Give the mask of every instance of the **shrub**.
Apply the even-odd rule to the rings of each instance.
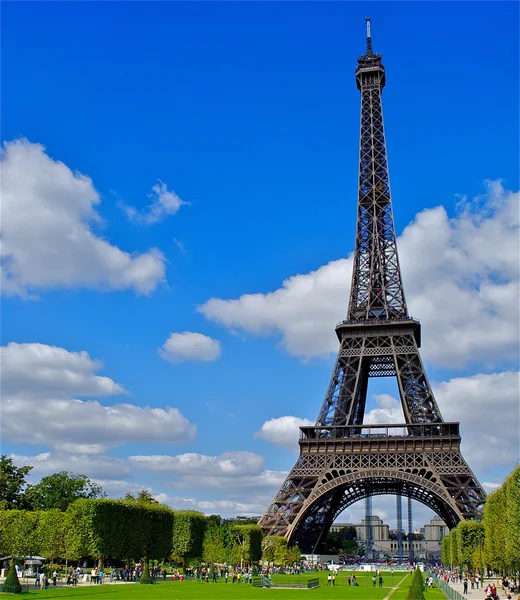
[[[12,561],[6,578],[2,587],[2,592],[7,593],[16,594],[20,594],[22,591],[22,589],[18,579],[16,568],[14,561]]]
[[[410,589],[406,598],[406,600],[425,600],[424,593],[424,582],[422,574],[419,568],[416,569],[412,577],[412,583]]]

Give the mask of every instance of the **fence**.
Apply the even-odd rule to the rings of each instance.
[[[449,585],[435,575],[431,575],[434,580],[437,587],[446,595],[449,600],[466,600],[465,597],[458,592]]]

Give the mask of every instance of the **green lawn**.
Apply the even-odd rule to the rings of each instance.
[[[383,600],[391,591],[392,587],[402,583],[392,596],[392,600],[405,600],[410,582],[410,576],[403,573],[394,573],[393,578],[390,573],[383,573],[384,583],[382,588],[372,586],[371,574],[356,573],[359,587],[350,587],[345,585],[348,574],[338,574],[335,587],[327,586],[326,572],[319,575],[321,587],[316,589],[291,590],[277,589],[253,588],[249,585],[227,583],[207,584],[196,581],[175,581],[163,582],[152,585],[126,584],[108,585],[71,588],[56,588],[50,587],[46,590],[39,591],[32,588],[28,595],[36,600],[41,598],[52,599],[65,599],[97,597],[101,600],[131,600],[135,599],[158,600],[218,600],[251,599],[270,600],[274,598],[286,600],[300,599],[308,596],[313,599],[335,598],[373,600]],[[431,590],[426,593],[427,600],[441,600],[445,598],[440,590]],[[285,581],[296,582],[297,576],[279,576],[275,578],[275,583]],[[306,580],[315,576],[316,574],[302,576]]]

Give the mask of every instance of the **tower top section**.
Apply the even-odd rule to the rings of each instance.
[[[361,90],[364,82],[367,78],[363,76],[366,75],[379,73],[378,81],[379,79],[381,90],[384,86],[386,81],[385,70],[382,64],[382,55],[374,53],[372,48],[371,25],[371,18],[367,17],[365,20],[366,24],[366,53],[358,58],[358,66],[356,70],[357,89]]]

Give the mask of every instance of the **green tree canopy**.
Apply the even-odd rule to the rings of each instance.
[[[242,525],[244,524],[233,523],[230,528],[233,538],[233,546],[232,555],[235,562],[246,563],[250,564],[261,560],[262,554],[262,543],[263,533],[261,528],[257,524]]]
[[[0,508],[7,510],[24,508],[24,491],[27,484],[26,477],[33,467],[29,466],[18,467],[14,465],[13,460],[5,455],[2,455],[0,459]]]
[[[203,561],[209,564],[222,563],[227,563],[229,538],[225,534],[225,530],[224,525],[228,525],[217,515],[212,515],[206,519],[206,528],[203,541],[202,556]]]
[[[91,556],[102,562],[105,557],[120,559],[132,558],[137,561],[143,560],[146,565],[150,559],[166,559],[170,554],[171,549],[174,514],[168,507],[158,504],[142,504],[118,500],[94,500],[82,499],[71,504],[67,511],[69,522],[69,533],[68,552],[76,557]]]
[[[14,509],[16,510],[0,510],[0,547],[2,554],[6,554],[19,558],[37,554],[40,548],[40,543],[38,527],[39,521],[39,514],[34,512]]]
[[[92,481],[85,475],[70,473],[64,471],[43,477],[38,484],[28,486],[25,495],[26,500],[29,507],[34,510],[40,510],[57,509],[63,511],[67,510],[68,506],[79,499],[93,499],[105,497],[103,489]]]
[[[159,502],[152,496],[148,490],[142,489],[138,494],[134,495],[129,492],[126,493],[124,499],[125,501],[141,503],[142,504],[159,504]]]
[[[57,509],[52,509],[47,511],[39,511],[35,513],[38,517],[38,530],[37,534],[39,542],[38,554],[53,562],[57,559],[65,559],[70,557],[67,554],[67,543],[68,523],[67,514]]]
[[[517,466],[504,482],[506,511],[505,515],[506,525],[506,532],[505,548],[508,564],[512,573],[520,571],[520,466]]]
[[[188,559],[202,556],[204,536],[206,527],[206,519],[204,514],[200,512],[191,510],[176,510],[173,526],[173,541],[171,551],[172,554],[181,558],[185,568]]]

